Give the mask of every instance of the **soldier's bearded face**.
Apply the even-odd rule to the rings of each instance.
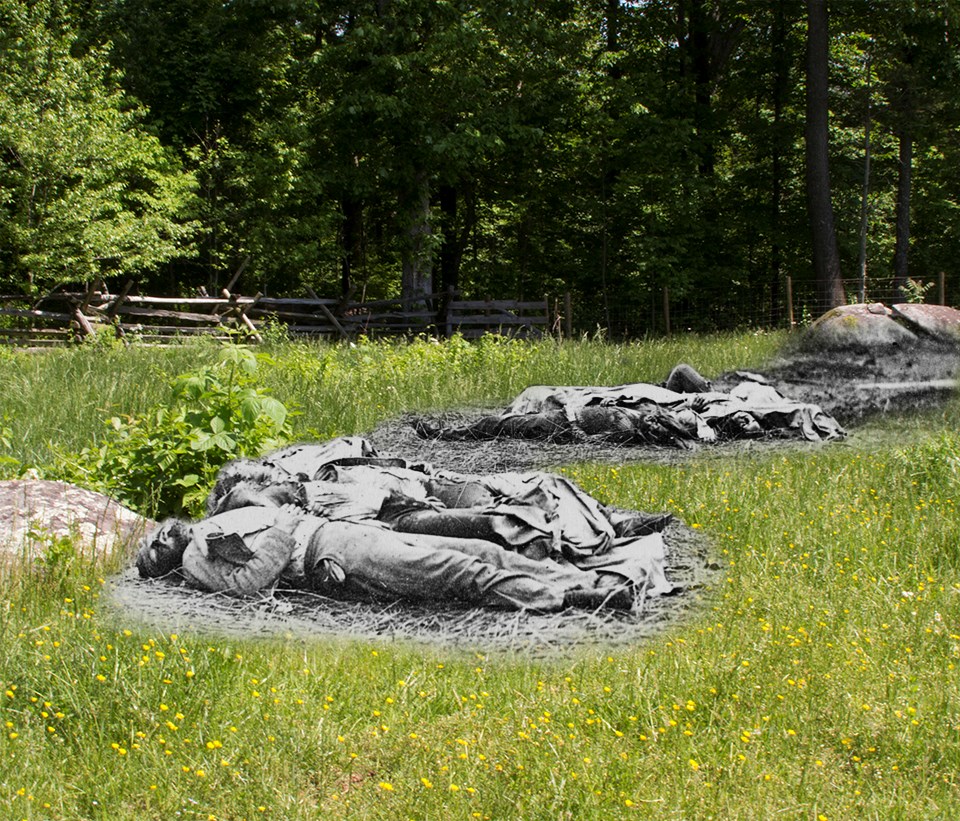
[[[189,532],[186,525],[178,520],[169,520],[147,537],[138,554],[138,568],[143,577],[159,577],[173,571],[181,564],[183,553],[189,540]]]

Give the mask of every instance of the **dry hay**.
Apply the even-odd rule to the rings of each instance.
[[[482,474],[509,471],[553,470],[561,466],[590,463],[620,465],[635,462],[669,465],[687,462],[692,458],[724,458],[729,455],[764,451],[774,448],[799,448],[810,450],[827,444],[770,435],[744,440],[714,443],[688,442],[679,447],[651,444],[638,445],[607,442],[587,439],[562,443],[503,436],[495,439],[466,441],[418,438],[413,426],[419,417],[408,414],[383,423],[365,437],[379,450],[414,462],[421,461],[437,467],[464,473]],[[439,425],[461,426],[468,425],[490,411],[463,410],[433,414],[428,419]]]
[[[306,638],[337,638],[411,643],[462,650],[523,652],[528,655],[547,656],[567,653],[575,649],[630,645],[673,626],[696,609],[717,568],[708,563],[708,544],[701,534],[679,523],[671,523],[666,532],[668,577],[680,586],[676,594],[641,600],[635,612],[568,610],[551,614],[483,609],[449,602],[423,603],[404,602],[376,603],[338,601],[305,591],[272,591],[258,598],[243,599],[198,591],[167,579],[144,580],[131,568],[112,581],[106,600],[118,619],[132,619],[168,632],[216,634],[232,637],[275,639]]]
[[[960,351],[956,345],[929,340],[920,340],[908,346],[902,347],[889,346],[875,349],[852,348],[845,350],[808,350],[802,346],[786,352],[765,369],[764,374],[780,392],[792,399],[818,405],[845,426],[856,426],[877,416],[931,410],[941,406],[955,395],[960,369]],[[731,383],[736,375],[729,375],[718,381],[722,385]]]

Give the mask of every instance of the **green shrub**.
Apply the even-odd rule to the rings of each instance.
[[[288,407],[255,385],[260,364],[270,363],[269,358],[238,347],[226,348],[219,363],[177,376],[173,406],[160,406],[141,416],[114,416],[108,420],[109,433],[103,445],[61,457],[53,472],[60,478],[110,494],[129,507],[154,516],[197,514],[221,465],[237,457],[258,455],[288,442],[290,435]]]
[[[909,277],[906,282],[898,288],[901,295],[908,303],[920,304],[926,302],[926,293],[934,287],[933,283],[924,283]]]

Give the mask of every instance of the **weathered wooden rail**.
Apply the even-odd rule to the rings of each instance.
[[[471,339],[488,333],[534,338],[550,331],[552,323],[550,300],[529,301],[507,300],[462,300],[454,293],[426,295],[416,299],[392,299],[357,301],[319,298],[313,295],[302,299],[236,295],[225,290],[221,296],[163,297],[132,294],[130,285],[117,296],[100,291],[73,292],[59,291],[32,300],[21,295],[0,295],[0,344],[40,346],[63,344],[113,332],[121,340],[164,344],[188,337],[209,336],[224,340],[261,341],[264,328],[270,324],[280,327],[292,338],[354,339],[360,336],[379,337],[425,334],[447,336],[459,333]]]

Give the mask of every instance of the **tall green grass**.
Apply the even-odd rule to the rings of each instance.
[[[699,459],[678,467],[646,465],[570,465],[564,471],[605,501],[627,507],[671,510],[712,538],[722,572],[697,613],[660,636],[633,647],[587,649],[542,659],[380,642],[229,639],[146,629],[104,607],[104,590],[116,568],[66,556],[49,567],[16,561],[0,578],[1,761],[0,816],[14,818],[595,818],[952,818],[960,814],[960,559],[957,506],[960,404],[937,414],[876,422],[839,445]],[[334,357],[324,383],[335,402],[300,424],[343,431],[362,427],[379,412],[368,408],[335,416],[339,403],[376,406],[392,384],[401,394],[451,380],[455,386],[421,396],[419,408],[458,405],[466,395],[449,373],[474,373],[479,397],[493,402],[530,382],[660,380],[671,363],[685,359],[709,372],[748,366],[753,338],[716,340],[716,359],[696,361],[715,341],[671,342],[663,354],[587,342],[554,349],[555,371],[546,350],[482,352],[484,357],[530,355],[513,373],[484,376],[458,362],[453,348],[447,374],[412,377],[390,363],[415,354],[441,363],[444,353],[386,346],[314,350],[313,358]],[[307,348],[277,348],[273,379],[278,397],[312,361]],[[377,370],[376,356],[382,357],[380,384],[359,377]]]
[[[633,381],[662,381],[675,363],[684,359],[710,376],[732,368],[756,366],[772,354],[784,335],[759,333],[748,335],[719,335],[611,346],[601,340],[521,342],[489,337],[474,344],[459,338],[443,343],[422,337],[407,343],[364,341],[353,344],[282,344],[266,349],[273,364],[261,368],[265,386],[280,400],[300,412],[294,421],[298,436],[327,437],[366,431],[385,418],[407,411],[505,402],[529,384],[614,384]],[[199,341],[161,349],[135,346],[128,348],[87,346],[39,353],[0,351],[0,422],[12,431],[8,456],[27,466],[48,464],[57,452],[74,451],[100,441],[107,432],[106,420],[113,415],[140,414],[173,398],[172,376],[217,362],[221,350],[217,344]]]
[[[74,451],[101,440],[106,431],[106,419],[116,414],[141,414],[158,404],[169,402],[173,395],[172,376],[216,361],[219,351],[215,345],[193,344],[160,349],[137,346],[122,348],[88,346],[33,352],[0,349],[0,420],[13,433],[9,455],[28,465],[40,465],[49,461],[56,450]]]

